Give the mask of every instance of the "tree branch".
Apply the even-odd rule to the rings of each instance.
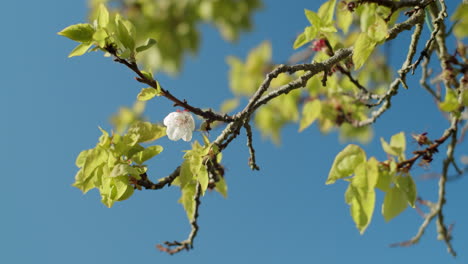
[[[113,56],[115,61],[125,65],[139,76],[135,78],[138,82],[144,83],[155,89],[160,89],[162,95],[174,103],[174,105],[182,107],[196,115],[200,116],[209,121],[213,121],[232,122],[233,118],[226,114],[222,115],[213,112],[211,109],[206,111],[188,104],[186,100],[181,100],[174,96],[169,91],[164,89],[160,86],[156,80],[150,78],[146,75],[142,73],[138,66],[136,62],[120,58],[117,54],[116,51],[110,48],[105,49]]]
[[[199,215],[198,213],[201,202],[200,200],[201,194],[201,185],[197,184],[194,198],[195,206],[192,219],[190,223],[191,225],[191,231],[187,239],[181,242],[176,241],[170,242],[168,241],[164,242],[164,246],[159,244],[155,246],[161,251],[166,252],[171,255],[179,252],[185,249],[187,251],[193,248],[193,243],[196,236],[198,232],[199,228],[197,221]]]

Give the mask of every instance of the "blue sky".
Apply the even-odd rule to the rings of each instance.
[[[67,1],[50,0],[25,3],[10,0],[3,3],[4,13],[0,19],[3,25],[2,57],[0,85],[3,91],[0,107],[3,123],[0,157],[3,170],[3,186],[0,196],[2,215],[0,222],[0,263],[188,263],[331,263],[355,262],[366,263],[468,263],[468,215],[466,211],[466,177],[449,184],[445,211],[446,223],[455,223],[453,244],[460,256],[455,260],[447,254],[444,244],[436,239],[435,225],[431,224],[419,245],[408,248],[389,248],[388,244],[405,240],[414,235],[422,220],[415,210],[408,210],[389,223],[385,223],[377,205],[371,225],[362,237],[355,228],[343,196],[347,185],[340,183],[330,186],[324,184],[334,157],[347,143],[339,143],[337,133],[324,136],[314,126],[299,134],[296,126],[288,126],[283,132],[283,144],[278,147],[260,137],[256,130],[254,138],[260,172],[251,172],[247,165],[248,153],[242,135],[224,154],[230,196],[226,200],[216,193],[209,193],[203,198],[199,217],[200,231],[195,241],[195,250],[171,256],[156,250],[154,245],[167,240],[183,240],[190,230],[184,211],[177,201],[180,194],[178,188],[136,192],[131,199],[117,204],[111,209],[105,208],[96,190],[84,195],[71,185],[77,170],[73,162],[80,151],[94,146],[99,135],[98,125],[109,129],[108,117],[121,107],[132,105],[141,85],[135,81],[130,71],[97,53],[71,59],[66,58],[75,43],[55,34],[68,25],[85,21],[87,9],[85,1]],[[285,61],[291,53],[294,37],[308,24],[302,9],[317,9],[317,2],[298,0],[287,3],[279,1],[266,1],[265,8],[255,16],[255,31],[244,35],[236,45],[225,44],[213,27],[204,26],[200,54],[187,60],[183,72],[176,78],[159,75],[161,84],[200,107],[218,107],[221,101],[231,96],[228,89],[226,55],[234,55],[244,58],[248,51],[264,40],[271,40],[275,61]],[[393,101],[393,109],[386,113],[375,126],[375,139],[364,148],[371,155],[384,158],[379,141],[380,137],[388,138],[401,130],[411,133],[429,132],[430,137],[439,137],[448,123],[432,103],[432,99],[417,86],[417,76],[410,79],[411,90],[401,91]],[[180,163],[183,149],[189,149],[189,143],[164,140],[160,142],[167,150],[149,167],[153,179],[165,176]],[[436,200],[437,180],[420,180],[419,176],[427,171],[417,168],[413,172],[421,197]],[[160,100],[149,104],[146,113],[153,122],[160,122],[171,109],[171,103]],[[392,44],[394,55],[409,44],[407,36]],[[432,168],[437,171],[445,149],[441,148]],[[457,150],[456,157],[466,154],[466,141]],[[382,193],[377,194],[379,205],[383,199]],[[400,63],[395,55],[391,62]],[[416,148],[416,143],[410,143],[409,148]]]

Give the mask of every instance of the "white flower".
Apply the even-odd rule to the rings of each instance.
[[[192,138],[192,132],[195,128],[195,123],[193,118],[191,114],[186,111],[181,112],[173,112],[168,115],[164,119],[163,123],[167,128],[166,132],[169,139],[175,141],[176,141],[182,138],[185,141],[190,141]]]

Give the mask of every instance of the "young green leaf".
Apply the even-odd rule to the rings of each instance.
[[[141,151],[138,152],[131,156],[132,161],[140,165],[144,163],[146,161],[161,153],[163,151],[163,147],[161,146],[150,146]]]
[[[369,26],[367,33],[368,35],[372,40],[373,41],[377,43],[382,41],[387,38],[388,32],[387,34],[388,28],[387,24],[384,19],[379,16],[380,15],[375,14],[375,19],[373,24]]]
[[[397,157],[401,160],[405,160],[405,154],[404,154],[406,147],[406,141],[404,132],[399,132],[401,133],[396,134],[391,137],[390,144],[388,144],[382,137],[381,140],[382,147],[386,153]]]
[[[72,52],[67,56],[70,58],[76,56],[80,56],[86,53],[93,44],[91,43],[81,43],[72,50]]]
[[[308,127],[320,116],[321,112],[321,101],[319,100],[312,100],[314,101],[309,101],[304,104],[302,113],[302,117],[300,121],[299,132],[301,132]]]
[[[341,2],[340,1],[340,5],[344,5],[344,7],[338,8],[337,11],[337,25],[343,32],[343,33],[347,34],[350,26],[352,23],[353,18],[353,14],[347,9],[346,4],[347,3]]]
[[[414,208],[417,195],[416,185],[413,180],[411,176],[408,174],[404,175],[401,175],[396,177],[395,182],[396,186],[404,193],[405,193],[408,203]]]
[[[375,205],[375,193],[374,189],[369,189],[356,187],[351,183],[346,191],[345,196],[346,203],[350,205],[350,212],[353,219],[360,234],[363,234],[371,221]]]
[[[75,41],[84,43],[88,43],[92,41],[93,33],[94,35],[95,30],[91,25],[86,23],[87,24],[78,24],[69,26],[64,29],[57,34],[68,38]]]
[[[304,45],[310,41],[310,39],[309,41],[306,37],[306,35],[304,31],[303,33],[299,34],[296,39],[293,45],[293,48],[296,49]]]
[[[155,39],[149,38],[146,43],[146,44],[143,45],[136,48],[137,53],[138,52],[142,52],[150,48],[156,44],[157,43]]]
[[[199,171],[197,176],[199,184],[200,184],[202,192],[202,195],[204,195],[206,190],[207,190],[209,182],[209,178],[208,173],[206,166],[201,166],[201,167]]]
[[[196,187],[196,183],[190,183],[181,188],[182,195],[179,201],[183,206],[189,220],[192,221],[194,216],[193,214],[195,209],[196,204],[195,203]]]
[[[148,87],[146,88],[142,88],[140,92],[137,96],[137,99],[140,101],[147,101],[157,96],[161,96],[162,94],[160,90],[161,89],[155,89],[152,87]]]
[[[333,23],[333,17],[336,4],[336,0],[329,0],[329,1],[323,4],[322,5],[319,9],[318,12],[318,16],[319,16],[321,20],[323,25],[329,25]]]
[[[227,198],[227,185],[225,181],[224,177],[220,177],[219,181],[216,184],[215,190],[221,194],[224,198]]]
[[[372,39],[368,37],[367,33],[361,33],[358,37],[355,43],[354,49],[352,57],[354,64],[356,70],[357,70],[362,67],[369,57],[373,51],[375,47],[376,43]]]
[[[100,4],[99,7],[97,18],[98,23],[99,27],[104,28],[108,25],[109,21],[109,13],[107,9],[104,4]]]
[[[120,16],[116,16],[115,22],[117,26],[117,35],[118,39],[123,45],[126,48],[130,51],[133,51],[135,48],[135,41],[131,34],[130,30],[126,25],[126,23],[122,20]]]
[[[342,151],[337,155],[334,161],[327,180],[325,184],[333,184],[336,180],[350,176],[354,173],[355,168],[366,161],[366,155],[364,151],[358,145],[350,144]]]
[[[319,16],[314,12],[310,10],[306,9],[305,10],[305,14],[307,18],[311,24],[313,26],[319,28],[322,26],[322,22]]]
[[[119,163],[113,168],[109,176],[110,177],[116,177],[132,175],[138,176],[139,175],[139,171],[135,168],[127,164]]]
[[[440,109],[443,111],[448,112],[452,112],[457,111],[460,107],[455,91],[454,91],[451,89],[446,89],[446,92],[444,101],[439,104]]]
[[[384,200],[384,202],[382,206],[382,213],[384,217],[385,221],[389,221],[398,215],[405,210],[408,204],[408,201],[406,195],[401,189],[396,186],[393,186],[386,194]]]

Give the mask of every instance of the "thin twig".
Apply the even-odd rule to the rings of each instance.
[[[248,121],[243,124],[246,131],[247,137],[247,144],[249,151],[250,156],[249,161],[249,165],[252,170],[258,170],[260,169],[256,163],[255,150],[253,147],[253,145],[252,140],[253,142],[252,135],[252,129]]]
[[[171,255],[179,252],[183,250],[189,250],[193,248],[193,243],[196,236],[198,232],[199,228],[197,221],[199,215],[198,210],[199,212],[199,207],[201,203],[200,199],[201,193],[201,185],[199,183],[196,185],[196,189],[194,197],[195,206],[192,219],[190,223],[191,225],[191,231],[187,239],[181,242],[175,241],[172,242],[168,241],[164,242],[164,246],[159,244],[155,246],[161,251],[166,252]]]
[[[113,55],[115,61],[125,65],[139,76],[135,79],[139,82],[144,83],[155,89],[159,89],[164,97],[175,103],[173,105],[182,107],[196,115],[198,115],[209,121],[213,121],[232,122],[233,118],[226,114],[221,115],[221,114],[214,113],[211,109],[206,111],[188,104],[186,100],[181,100],[174,96],[167,90],[160,86],[156,80],[150,78],[146,75],[142,73],[138,66],[136,62],[120,58],[115,51],[111,49],[106,50]]]

